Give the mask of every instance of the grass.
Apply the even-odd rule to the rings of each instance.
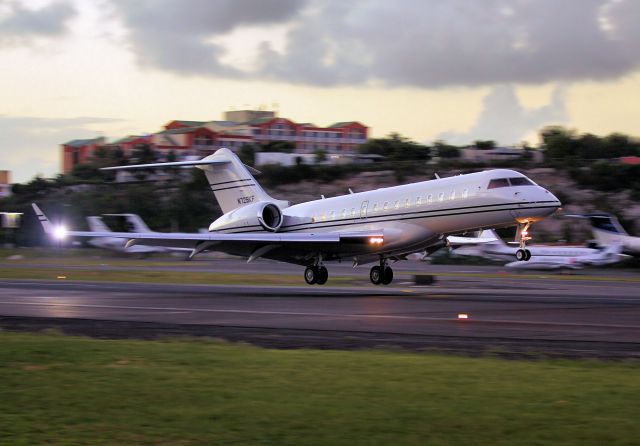
[[[204,340],[139,341],[99,340],[51,334],[19,334],[3,332],[0,337],[0,445],[59,444],[119,445],[124,444],[209,445],[471,445],[626,445],[637,444],[640,433],[640,364],[577,361],[518,361],[487,358],[467,358],[380,351],[349,352],[297,350],[268,350]]]

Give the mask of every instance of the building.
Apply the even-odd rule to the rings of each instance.
[[[89,162],[99,148],[113,150],[119,147],[126,157],[130,157],[137,146],[147,144],[165,156],[172,152],[179,159],[190,157],[204,157],[223,147],[238,151],[247,144],[265,144],[277,142],[287,142],[293,145],[295,154],[312,154],[318,151],[325,151],[328,155],[345,156],[357,153],[357,147],[367,141],[369,128],[357,121],[339,122],[326,127],[319,127],[309,123],[298,123],[290,119],[277,117],[275,111],[259,110],[239,110],[224,112],[224,120],[201,121],[183,120],[173,120],[164,125],[159,132],[143,136],[135,135],[126,137],[107,144],[104,138],[72,140],[62,145],[62,161],[63,173],[70,173],[76,164]]]
[[[106,141],[104,137],[100,137],[92,139],[78,139],[62,144],[62,159],[63,173],[69,173],[75,165],[88,162],[94,155],[96,150],[102,146],[105,145]]]
[[[479,149],[475,147],[469,147],[467,148],[461,149],[461,158],[466,161],[480,163],[488,163],[500,161],[519,161],[526,153],[530,154],[533,162],[543,162],[543,152],[539,150],[532,150],[527,153],[524,149],[504,147],[498,147],[490,149]]]
[[[0,198],[8,197],[11,193],[11,171],[5,170],[0,170]]]

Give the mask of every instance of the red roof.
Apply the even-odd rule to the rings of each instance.
[[[624,157],[620,157],[620,162],[624,164],[633,165],[640,165],[640,157],[636,156],[626,156]]]

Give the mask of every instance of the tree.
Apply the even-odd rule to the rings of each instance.
[[[316,163],[321,163],[327,160],[327,156],[326,151],[319,149],[318,149],[314,152],[315,156],[315,159]]]
[[[257,147],[253,144],[244,144],[240,149],[238,155],[241,160],[244,164],[251,165],[255,165],[255,155]]]
[[[295,148],[295,144],[289,141],[271,141],[261,145],[261,151],[266,152],[277,152],[290,153],[294,152]]]
[[[361,145],[358,149],[360,153],[367,154],[374,154],[383,156],[392,161],[425,160],[430,159],[430,151],[429,147],[417,143],[397,133],[392,133],[386,138],[372,139]]]
[[[489,150],[493,149],[497,146],[496,145],[495,141],[491,140],[475,140],[474,143],[475,148],[479,150]]]
[[[434,149],[436,149],[437,153],[440,158],[456,158],[460,157],[460,151],[458,147],[450,145],[443,141],[439,140],[434,143]]]

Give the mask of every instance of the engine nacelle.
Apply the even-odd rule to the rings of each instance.
[[[283,216],[279,207],[274,203],[262,201],[241,207],[227,213],[219,218],[210,225],[209,231],[217,231],[229,229],[240,229],[244,228],[251,229],[258,229],[258,227],[271,232],[277,232],[280,228],[283,222]]]

